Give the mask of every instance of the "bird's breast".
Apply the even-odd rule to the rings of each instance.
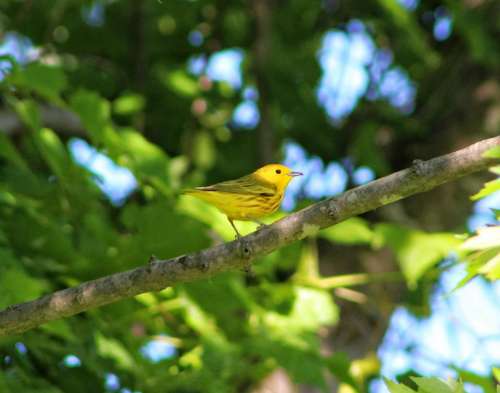
[[[241,198],[234,204],[232,209],[228,209],[227,206],[223,210],[231,218],[237,220],[252,220],[269,215],[278,209],[283,196],[282,194],[271,194],[273,195],[246,196]]]

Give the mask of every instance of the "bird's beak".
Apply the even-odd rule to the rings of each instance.
[[[293,171],[288,174],[288,175],[292,177],[302,176],[303,174],[303,173],[295,171]]]

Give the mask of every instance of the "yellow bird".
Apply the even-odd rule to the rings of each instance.
[[[274,212],[279,208],[286,188],[293,177],[302,175],[302,173],[293,171],[284,165],[278,164],[270,164],[262,167],[250,174],[237,179],[217,183],[213,185],[186,190],[185,193],[196,197],[205,201],[213,205],[226,215],[238,238],[241,236],[238,231],[232,220],[253,221],[263,225],[258,219]]]

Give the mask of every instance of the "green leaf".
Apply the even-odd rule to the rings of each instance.
[[[326,386],[324,377],[325,373],[326,365],[324,361],[319,354],[313,351],[308,351],[301,348],[286,345],[282,346],[276,345],[274,348],[274,355],[280,366],[284,367],[295,382],[319,387],[326,392]]]
[[[345,244],[370,244],[374,235],[367,222],[359,217],[353,217],[333,226],[319,232],[319,236],[336,243]]]
[[[491,36],[484,22],[487,14],[479,12],[471,12],[471,8],[461,2],[455,2],[451,1],[447,5],[453,15],[456,32],[462,36],[461,38],[466,43],[468,52],[473,60],[486,66],[493,67],[498,67],[499,59],[496,55],[495,49],[497,43],[493,36]]]
[[[438,67],[440,59],[439,56],[428,43],[422,29],[419,27],[418,22],[414,14],[405,9],[402,4],[392,0],[378,0],[381,10],[386,13],[386,18],[390,20],[397,27],[400,37],[397,38],[404,41],[404,47],[399,48],[399,52],[405,53],[407,57],[420,61],[428,67],[433,68]]]
[[[202,336],[206,337],[219,343],[225,343],[227,340],[224,334],[218,326],[215,318],[212,317],[201,308],[197,303],[193,301],[187,296],[182,297],[185,308],[185,320],[188,325]]]
[[[105,337],[101,333],[97,332],[95,336],[96,347],[99,355],[104,357],[109,358],[116,362],[118,366],[129,371],[133,370],[135,366],[134,360],[129,351],[117,340]]]
[[[113,103],[113,111],[120,115],[128,115],[133,114],[139,112],[144,109],[145,104],[145,100],[143,96],[139,94],[128,93],[123,95],[116,99]]]
[[[44,128],[38,133],[34,135],[42,155],[53,172],[61,179],[65,179],[68,169],[72,166],[72,162],[65,146],[64,146],[56,133],[49,129]]]
[[[486,151],[483,155],[483,157],[488,158],[500,158],[500,146],[496,146]]]
[[[9,393],[11,392],[7,384],[6,379],[4,375],[4,373],[0,373],[0,392]]]
[[[489,171],[495,174],[500,176],[500,165],[498,165],[496,166],[491,167],[490,166]]]
[[[319,263],[317,245],[315,239],[309,239],[301,244],[301,253],[299,261],[294,278],[296,278],[300,281],[301,280],[314,280],[319,278]]]
[[[456,290],[462,287],[466,284],[477,275],[481,273],[483,268],[488,262],[498,256],[500,249],[493,248],[495,249],[489,249],[476,252],[471,255],[467,257],[467,274],[456,286],[453,290]],[[487,273],[494,276],[497,271],[496,266],[492,266],[492,273],[491,274],[488,269]]]
[[[39,63],[29,63],[24,69],[18,68],[9,79],[11,82],[20,87],[34,91],[44,97],[51,101],[60,102],[60,95],[67,85],[67,80],[64,73],[60,67],[51,66]]]
[[[415,391],[411,389],[407,386],[403,384],[399,384],[393,381],[384,378],[384,381],[386,385],[390,392],[391,393],[415,393]]]
[[[332,299],[332,297],[328,291],[304,287],[294,286],[295,300],[290,317],[293,321],[293,325],[302,329],[316,331],[319,327],[332,325],[337,322],[339,314],[338,309]]]
[[[225,215],[224,215],[215,207],[190,195],[183,195],[178,199],[178,203],[176,209],[184,214],[204,223],[225,239],[230,240],[234,240],[234,231],[229,224]],[[242,235],[255,231],[256,225],[251,222],[240,221],[235,224]],[[280,218],[280,213],[276,213],[268,219],[273,220]]]
[[[193,139],[192,153],[193,159],[197,166],[203,169],[207,169],[211,168],[214,164],[216,157],[216,150],[213,138],[208,132],[203,131],[196,134]]]
[[[2,157],[16,166],[24,170],[28,169],[26,162],[13,144],[8,136],[0,132],[0,157]]]
[[[437,378],[413,377],[410,379],[415,382],[419,388],[419,392],[426,393],[454,393],[457,391],[452,389],[450,386],[441,380]]]
[[[197,81],[191,77],[182,69],[179,69],[174,71],[166,73],[164,72],[160,74],[160,78],[161,77],[165,85],[178,94],[182,96],[189,97],[193,97],[199,93],[199,87]]]
[[[0,54],[0,61],[9,63],[9,66],[12,67],[14,73],[15,72],[16,72],[19,66],[15,57],[9,54]]]
[[[141,180],[151,183],[165,195],[171,194],[171,189],[169,167],[169,159],[163,150],[156,145],[148,141],[145,137],[135,130],[129,129],[117,133],[117,138],[114,138],[112,143],[107,144],[111,156],[119,164],[128,168]]]
[[[208,235],[203,230],[203,226],[198,222],[188,217],[178,213],[170,206],[163,201],[157,201],[143,207],[133,204],[128,205],[123,212],[122,221],[128,229],[137,234],[127,242],[127,248],[132,255],[136,255],[136,258],[147,259],[152,253],[163,258],[168,258],[202,249],[209,246],[210,242]],[[169,233],[169,237],[165,237],[165,222],[174,227],[176,231]]]
[[[480,375],[470,371],[461,369],[460,368],[456,368],[459,374],[461,381],[470,383],[481,387],[484,393],[495,393],[496,389],[495,388],[495,384],[490,375]],[[463,393],[463,387],[461,391],[458,388],[454,390],[454,393]],[[494,375],[494,368],[493,373]]]
[[[14,108],[16,112],[19,116],[22,122],[27,126],[33,131],[37,132],[42,126],[41,118],[39,112],[38,107],[34,101],[30,100],[14,100]]]
[[[491,250],[491,252],[493,255],[490,259],[485,262],[478,271],[479,273],[484,275],[487,278],[491,280],[496,280],[500,279],[500,246]]]
[[[171,187],[168,156],[156,145],[150,142],[140,133],[132,129],[122,129],[119,133],[113,128],[110,119],[109,102],[99,97],[96,93],[80,90],[71,99],[72,108],[80,117],[85,127],[89,130],[95,144],[103,147],[108,155],[117,163],[130,169],[138,179],[153,185],[165,195],[171,193]]]
[[[56,320],[40,325],[40,329],[52,335],[67,341],[67,342],[71,342],[75,343],[78,342],[78,338],[74,333],[68,321],[64,320]]]
[[[79,90],[74,94],[73,94],[70,101],[71,107],[79,116],[84,126],[91,136],[95,144],[102,141],[105,128],[110,124],[110,106],[108,101],[100,97],[97,93],[85,90]]]
[[[471,196],[471,200],[477,200],[485,197],[494,193],[495,192],[500,191],[500,179],[495,179],[497,180],[490,181],[484,184],[483,188],[477,193]]]
[[[0,268],[0,309],[12,304],[35,299],[41,295],[47,288],[45,281],[29,276],[17,262],[10,251],[4,248],[0,248],[0,259],[1,263]]]
[[[413,382],[418,386],[418,393],[464,393],[463,386],[461,382],[454,381],[450,381],[447,383],[437,378],[431,377],[432,378],[424,377],[410,377]],[[401,383],[399,384],[384,378],[384,382],[391,393],[415,393],[415,391],[407,386]]]
[[[354,387],[357,387],[357,384],[350,371],[351,362],[347,354],[343,352],[336,352],[326,361],[333,375],[341,382],[346,383]]]
[[[484,227],[478,229],[477,235],[471,237],[464,242],[460,247],[465,250],[473,251],[478,250],[483,250],[489,248],[496,247],[500,247],[500,225],[496,226]]]
[[[477,200],[485,197],[491,194],[500,190],[500,179],[495,179],[484,184],[483,188],[477,193],[470,197],[473,200]],[[484,152],[483,156],[489,158],[500,158],[500,146],[496,146]],[[490,171],[500,176],[500,166],[495,166],[491,168],[490,167]]]
[[[391,248],[395,252],[401,269],[409,286],[413,288],[417,282],[428,270],[445,257],[460,244],[460,241],[455,235],[447,233],[427,233],[420,231],[406,228],[391,224],[380,224],[375,227],[376,235],[374,239],[374,246],[380,246],[385,245]]]

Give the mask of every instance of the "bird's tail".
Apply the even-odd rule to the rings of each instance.
[[[198,187],[189,189],[185,189],[181,191],[181,194],[186,194],[197,195],[207,193],[207,191],[216,191],[213,187],[209,186],[205,186],[207,187]]]
[[[206,191],[202,188],[204,187],[199,187],[195,188],[184,189],[179,193],[186,195],[192,195],[196,196],[202,194]]]

